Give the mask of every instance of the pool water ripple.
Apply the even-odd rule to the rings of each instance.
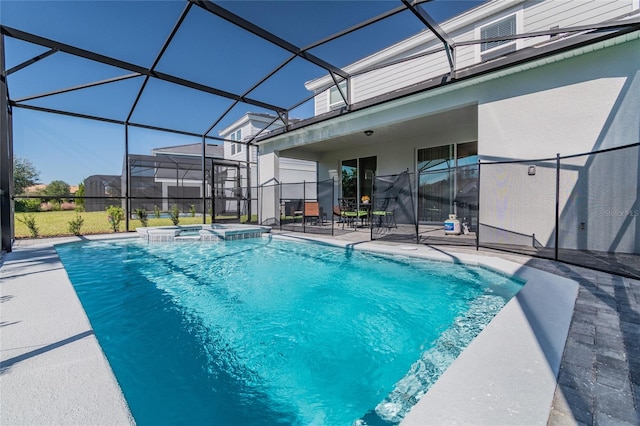
[[[520,283],[477,267],[439,263],[406,257],[376,255],[314,244],[305,244],[266,239],[257,239],[215,244],[147,244],[123,241],[60,245],[57,249],[139,425],[160,422],[235,424],[395,424],[519,288]]]

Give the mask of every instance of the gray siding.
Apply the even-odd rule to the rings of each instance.
[[[593,1],[571,0],[548,0],[517,2],[510,8],[500,10],[493,14],[472,20],[467,24],[454,30],[453,25],[461,26],[455,19],[443,24],[444,30],[449,32],[454,41],[465,41],[477,39],[479,28],[500,18],[518,13],[518,32],[527,32],[548,30],[555,26],[565,27],[594,24],[617,18],[632,11],[634,6],[633,0],[599,0]],[[450,71],[445,52],[435,54],[387,67],[354,77],[354,89],[352,102],[358,102],[368,99],[442,75]],[[480,46],[463,46],[456,49],[456,68],[463,68],[480,62]],[[401,52],[394,57],[383,59],[388,62],[400,58],[404,58],[439,47],[441,44],[436,40],[426,40],[418,46],[402,51],[401,44],[408,44],[413,39],[409,39],[394,47]],[[315,110],[317,115],[327,112],[329,108],[327,100],[327,91],[322,91],[315,98]],[[549,36],[518,40],[518,48],[530,46],[549,39]],[[496,8],[505,4],[496,2]]]
[[[601,1],[561,1],[555,0],[536,3],[526,3],[525,12],[525,25],[524,27],[526,32],[546,30],[556,25],[564,27],[590,24],[597,23],[616,18],[631,11],[632,2],[623,0]]]
[[[327,90],[320,92],[314,97],[316,115],[326,112],[329,110],[328,105],[328,90]]]

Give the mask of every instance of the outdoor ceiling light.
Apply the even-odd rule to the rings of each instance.
[[[366,136],[370,136],[374,133],[373,130],[365,130],[364,133]]]

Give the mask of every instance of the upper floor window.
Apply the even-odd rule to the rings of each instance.
[[[338,84],[338,86],[332,86],[329,91],[329,109],[333,110],[341,107],[346,104],[340,92],[341,91],[346,95],[347,93],[347,81],[345,80]],[[339,85],[340,91],[337,89]]]
[[[241,129],[240,129],[236,131],[235,134],[236,135],[235,140],[240,141],[242,141],[242,134]],[[236,147],[236,153],[238,153],[242,152],[242,143],[238,143]]]
[[[516,35],[516,15],[512,15],[480,28],[480,37],[481,39]],[[516,40],[501,40],[499,41],[489,41],[480,45],[480,50],[483,54],[483,60],[484,58],[484,52],[494,49],[500,46],[508,45],[513,46],[514,51]],[[502,52],[503,49],[498,49]]]
[[[231,143],[231,155],[235,155],[236,151],[236,143]],[[236,136],[234,131],[230,136],[230,139],[235,141],[236,140]]]
[[[242,144],[240,143],[231,143],[231,155],[242,152]],[[236,141],[241,141],[242,139],[242,134],[241,129],[240,129],[235,132],[231,133],[230,138],[231,140]]]

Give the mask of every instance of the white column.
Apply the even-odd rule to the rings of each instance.
[[[259,171],[258,181],[260,187],[259,192],[260,199],[259,201],[258,216],[259,223],[267,225],[274,225],[279,223],[280,219],[280,215],[279,160],[279,151],[274,151],[262,154],[258,157]]]
[[[169,209],[169,203],[167,198],[168,196],[168,184],[164,181],[162,184],[162,191],[163,203],[162,210],[164,211],[168,211]]]

